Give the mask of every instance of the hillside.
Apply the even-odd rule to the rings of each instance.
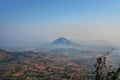
[[[93,74],[91,73],[92,69],[92,64],[89,64],[95,59],[91,58],[85,59],[84,60],[79,58],[80,59],[76,59],[76,56],[72,55],[67,55],[63,54],[60,56],[55,55],[57,54],[52,54],[48,52],[45,53],[45,52],[12,52],[12,53],[5,51],[1,51],[0,54],[3,54],[3,58],[0,61],[0,79],[4,80],[8,79],[13,80],[22,80],[20,79],[29,80],[53,80],[53,79],[57,80],[61,80],[65,79],[66,80],[75,79],[87,78],[91,79],[93,78]],[[8,54],[9,58],[5,58],[6,54]]]

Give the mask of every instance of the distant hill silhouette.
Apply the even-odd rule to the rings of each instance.
[[[68,39],[64,37],[60,37],[56,39],[52,42],[44,45],[42,46],[41,46],[40,50],[52,50],[62,48],[67,48],[68,49],[69,48],[78,49],[83,46],[77,43],[75,43]]]
[[[73,42],[64,37],[60,37],[51,43],[54,45],[60,45],[73,46],[81,46],[81,45]]]

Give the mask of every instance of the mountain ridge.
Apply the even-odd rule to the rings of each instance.
[[[51,43],[54,45],[60,45],[73,46],[82,46],[80,44],[72,42],[72,41],[64,37],[60,37],[58,38]]]
[[[48,51],[56,49],[63,48],[67,49],[70,48],[79,49],[83,46],[82,45],[74,42],[64,37],[58,37],[58,38],[51,42],[40,47],[39,49],[44,51]]]

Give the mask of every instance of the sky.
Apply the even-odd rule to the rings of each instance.
[[[62,36],[67,38],[76,40],[90,42],[88,41],[104,40],[108,41],[112,43],[116,43],[116,44],[120,43],[120,36],[119,38],[120,30],[120,0],[0,0],[0,48],[12,47],[37,46],[46,42],[48,42],[52,41],[57,38]]]

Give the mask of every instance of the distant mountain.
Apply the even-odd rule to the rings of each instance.
[[[97,56],[96,52],[97,54],[97,51],[84,50],[80,50],[71,48],[66,49],[64,48],[58,48],[60,49],[56,49],[49,51],[52,55],[53,54],[58,57],[63,57],[67,55],[68,56],[74,57],[73,56],[77,58],[78,59],[86,58],[90,58],[96,55]],[[99,53],[100,53],[100,52],[99,51]]]
[[[81,47],[83,45],[81,45],[77,43],[72,42],[72,41],[64,37],[60,37],[58,38],[52,42],[48,44],[41,46],[41,49],[39,50],[50,50],[62,48],[71,48],[76,49],[77,47],[77,49]]]
[[[0,50],[0,61],[5,59],[8,58],[9,58],[10,54],[11,53],[5,50],[1,49]]]
[[[87,51],[75,49],[69,48],[68,49],[60,48],[58,49],[55,49],[50,51],[51,53],[60,54],[75,54],[73,55],[78,54],[87,54],[88,53],[89,54],[93,52],[91,51],[89,51],[85,50]]]
[[[10,53],[8,51],[1,49],[0,48],[0,53]]]
[[[81,46],[81,45],[73,42],[64,37],[60,37],[51,43],[54,45],[60,45],[73,46]]]
[[[55,44],[57,44],[70,45],[73,43],[69,40],[63,37],[60,37],[54,41],[53,44],[57,45]]]

